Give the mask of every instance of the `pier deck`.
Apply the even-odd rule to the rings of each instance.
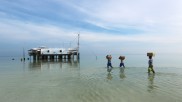
[[[70,48],[66,49],[62,48],[49,48],[43,47],[39,47],[37,48],[33,48],[29,50],[28,51],[30,57],[33,57],[33,60],[46,60],[61,59],[74,59],[75,55],[77,58],[78,59],[79,59],[79,55],[78,48]]]

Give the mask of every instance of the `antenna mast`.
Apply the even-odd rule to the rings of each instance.
[[[78,47],[77,52],[77,56],[79,60],[79,43],[80,31],[78,34],[78,42],[77,45],[78,43],[77,47],[78,45],[77,49]]]

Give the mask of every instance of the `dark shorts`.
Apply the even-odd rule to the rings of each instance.
[[[107,66],[111,66],[111,63],[108,63]]]
[[[120,67],[124,66],[124,63],[120,63]]]

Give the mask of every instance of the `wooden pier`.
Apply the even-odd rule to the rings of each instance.
[[[77,47],[73,48],[66,48],[68,49],[64,48],[48,48],[44,46],[39,47],[37,48],[33,48],[29,50],[28,51],[29,57],[30,55],[30,61],[32,56],[34,61],[39,60],[55,60],[70,59],[79,59],[79,54],[80,56],[79,51],[79,35],[78,33],[78,38]]]
[[[36,60],[55,60],[70,59],[75,59],[76,56],[76,59],[79,59],[79,55],[78,48],[70,48],[66,49],[62,48],[52,48],[41,47],[37,48],[33,48],[29,50],[28,51],[30,58],[33,57],[34,62]]]

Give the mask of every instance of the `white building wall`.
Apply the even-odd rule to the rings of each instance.
[[[61,48],[43,48],[45,49],[41,49],[41,54],[45,55],[52,54],[66,54],[67,53],[65,49]]]

